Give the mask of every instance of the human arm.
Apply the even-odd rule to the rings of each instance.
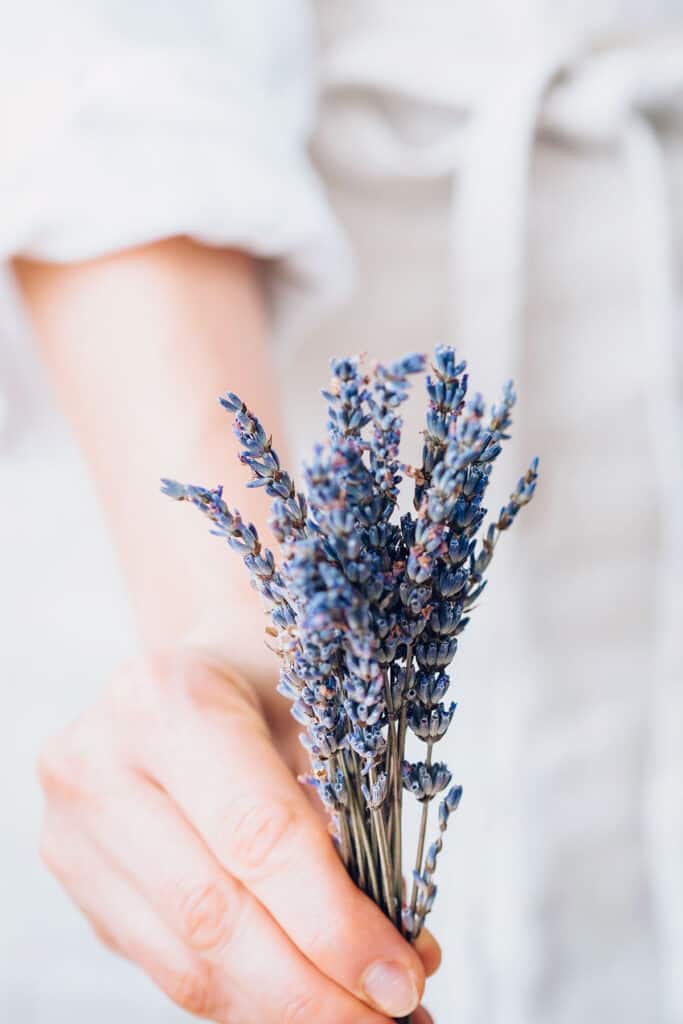
[[[363,989],[371,962],[390,962],[408,967],[417,996],[423,984],[423,968],[416,955],[346,876],[321,823],[291,774],[293,729],[272,692],[273,679],[262,641],[263,619],[258,602],[239,572],[241,566],[189,516],[157,494],[160,473],[226,485],[226,493],[238,494],[241,511],[263,528],[262,494],[242,489],[244,475],[230,454],[225,419],[214,399],[218,391],[236,389],[259,408],[275,411],[275,392],[257,266],[247,257],[178,239],[84,264],[64,267],[18,262],[17,275],[43,351],[94,478],[121,558],[146,651],[164,648],[120,672],[96,707],[48,747],[41,766],[48,799],[45,856],[98,928],[117,948],[138,962],[183,1006],[220,1021],[287,1020],[319,1024],[384,1020],[365,1005],[374,1001]],[[423,953],[428,970],[438,955],[428,942]],[[398,998],[400,985],[387,975],[389,992]],[[395,1015],[411,1008],[406,1004],[385,1005]]]

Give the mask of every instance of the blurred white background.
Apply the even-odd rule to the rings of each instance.
[[[316,398],[332,355],[364,350],[386,357],[448,341],[470,360],[474,384],[492,398],[512,374],[520,396],[514,444],[497,469],[502,499],[532,453],[541,455],[542,479],[534,505],[502,546],[487,594],[455,660],[454,689],[459,708],[447,755],[466,791],[444,860],[433,927],[445,947],[445,966],[426,1000],[440,1024],[680,1024],[683,1020],[683,723],[681,517],[683,218],[683,12],[676,2],[403,3],[322,0],[311,11],[303,4],[207,2],[136,5],[99,3],[25,4],[4,14],[9,48],[29,63],[4,62],[0,132],[0,252],[69,260],[182,231],[268,256],[285,405],[297,460],[322,431],[324,403]],[[83,708],[135,643],[123,590],[84,468],[54,404],[7,274],[2,297],[0,483],[2,498],[2,899],[0,1016],[13,1024],[164,1022],[182,1018],[137,972],[103,951],[36,858],[41,803],[33,763],[43,738]],[[175,167],[152,218],[153,154],[159,147]],[[266,171],[250,186],[246,123]],[[186,46],[201,63],[201,77],[173,61]],[[416,439],[422,402],[411,403],[406,434]],[[148,58],[159,73],[136,103]],[[304,156],[310,126],[313,168]],[[197,162],[179,158],[194,144]]]

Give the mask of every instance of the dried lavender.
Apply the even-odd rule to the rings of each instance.
[[[500,403],[488,412],[480,394],[469,397],[466,365],[450,347],[438,347],[426,383],[428,402],[421,465],[411,468],[400,464],[401,405],[408,395],[410,376],[424,372],[426,358],[413,354],[389,366],[368,363],[361,357],[334,360],[331,385],[322,393],[328,403],[327,444],[317,446],[304,472],[306,497],[296,489],[259,420],[234,393],[219,399],[232,419],[242,461],[252,473],[248,487],[263,487],[271,500],[270,525],[280,546],[279,562],[260,542],[256,529],[223,502],[222,492],[163,480],[164,494],[193,503],[211,520],[212,530],[242,555],[253,584],[267,604],[280,663],[279,691],[292,702],[292,714],[303,727],[302,740],[311,757],[310,782],[330,813],[338,851],[351,877],[380,907],[410,941],[418,936],[436,896],[434,877],[448,822],[463,794],[445,763],[433,760],[434,747],[447,733],[457,706],[446,702],[450,666],[473,607],[487,584],[485,578],[499,538],[534,495],[538,464],[534,459],[496,519],[483,529],[488,510],[482,505],[494,465],[508,437],[516,394],[508,382]],[[422,804],[410,895],[403,904],[403,790]],[[413,514],[396,516],[403,474],[414,478]],[[427,847],[430,804],[442,793],[438,811],[438,835]],[[409,733],[425,746],[422,759],[412,762],[405,757]]]

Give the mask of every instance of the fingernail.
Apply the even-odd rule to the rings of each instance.
[[[407,969],[395,962],[376,962],[366,972],[363,979],[364,991],[371,1001],[383,1012],[391,1017],[400,1017],[410,1014],[417,1006],[419,999],[419,993],[413,976]]]

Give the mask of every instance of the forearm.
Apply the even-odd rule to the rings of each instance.
[[[280,435],[264,309],[256,266],[243,254],[203,248],[185,240],[173,240],[84,264],[61,266],[17,262],[16,270],[43,354],[91,471],[119,554],[144,643],[158,645],[199,630],[214,634],[217,642],[241,639],[236,663],[264,662],[263,623],[259,600],[249,586],[239,559],[208,534],[203,523],[187,509],[176,506],[159,494],[159,476],[166,475],[211,486],[224,482],[227,499],[265,533],[266,504],[262,491],[243,488],[247,474],[235,457],[229,422],[216,399],[225,390],[237,391],[266,415],[268,428]]]

